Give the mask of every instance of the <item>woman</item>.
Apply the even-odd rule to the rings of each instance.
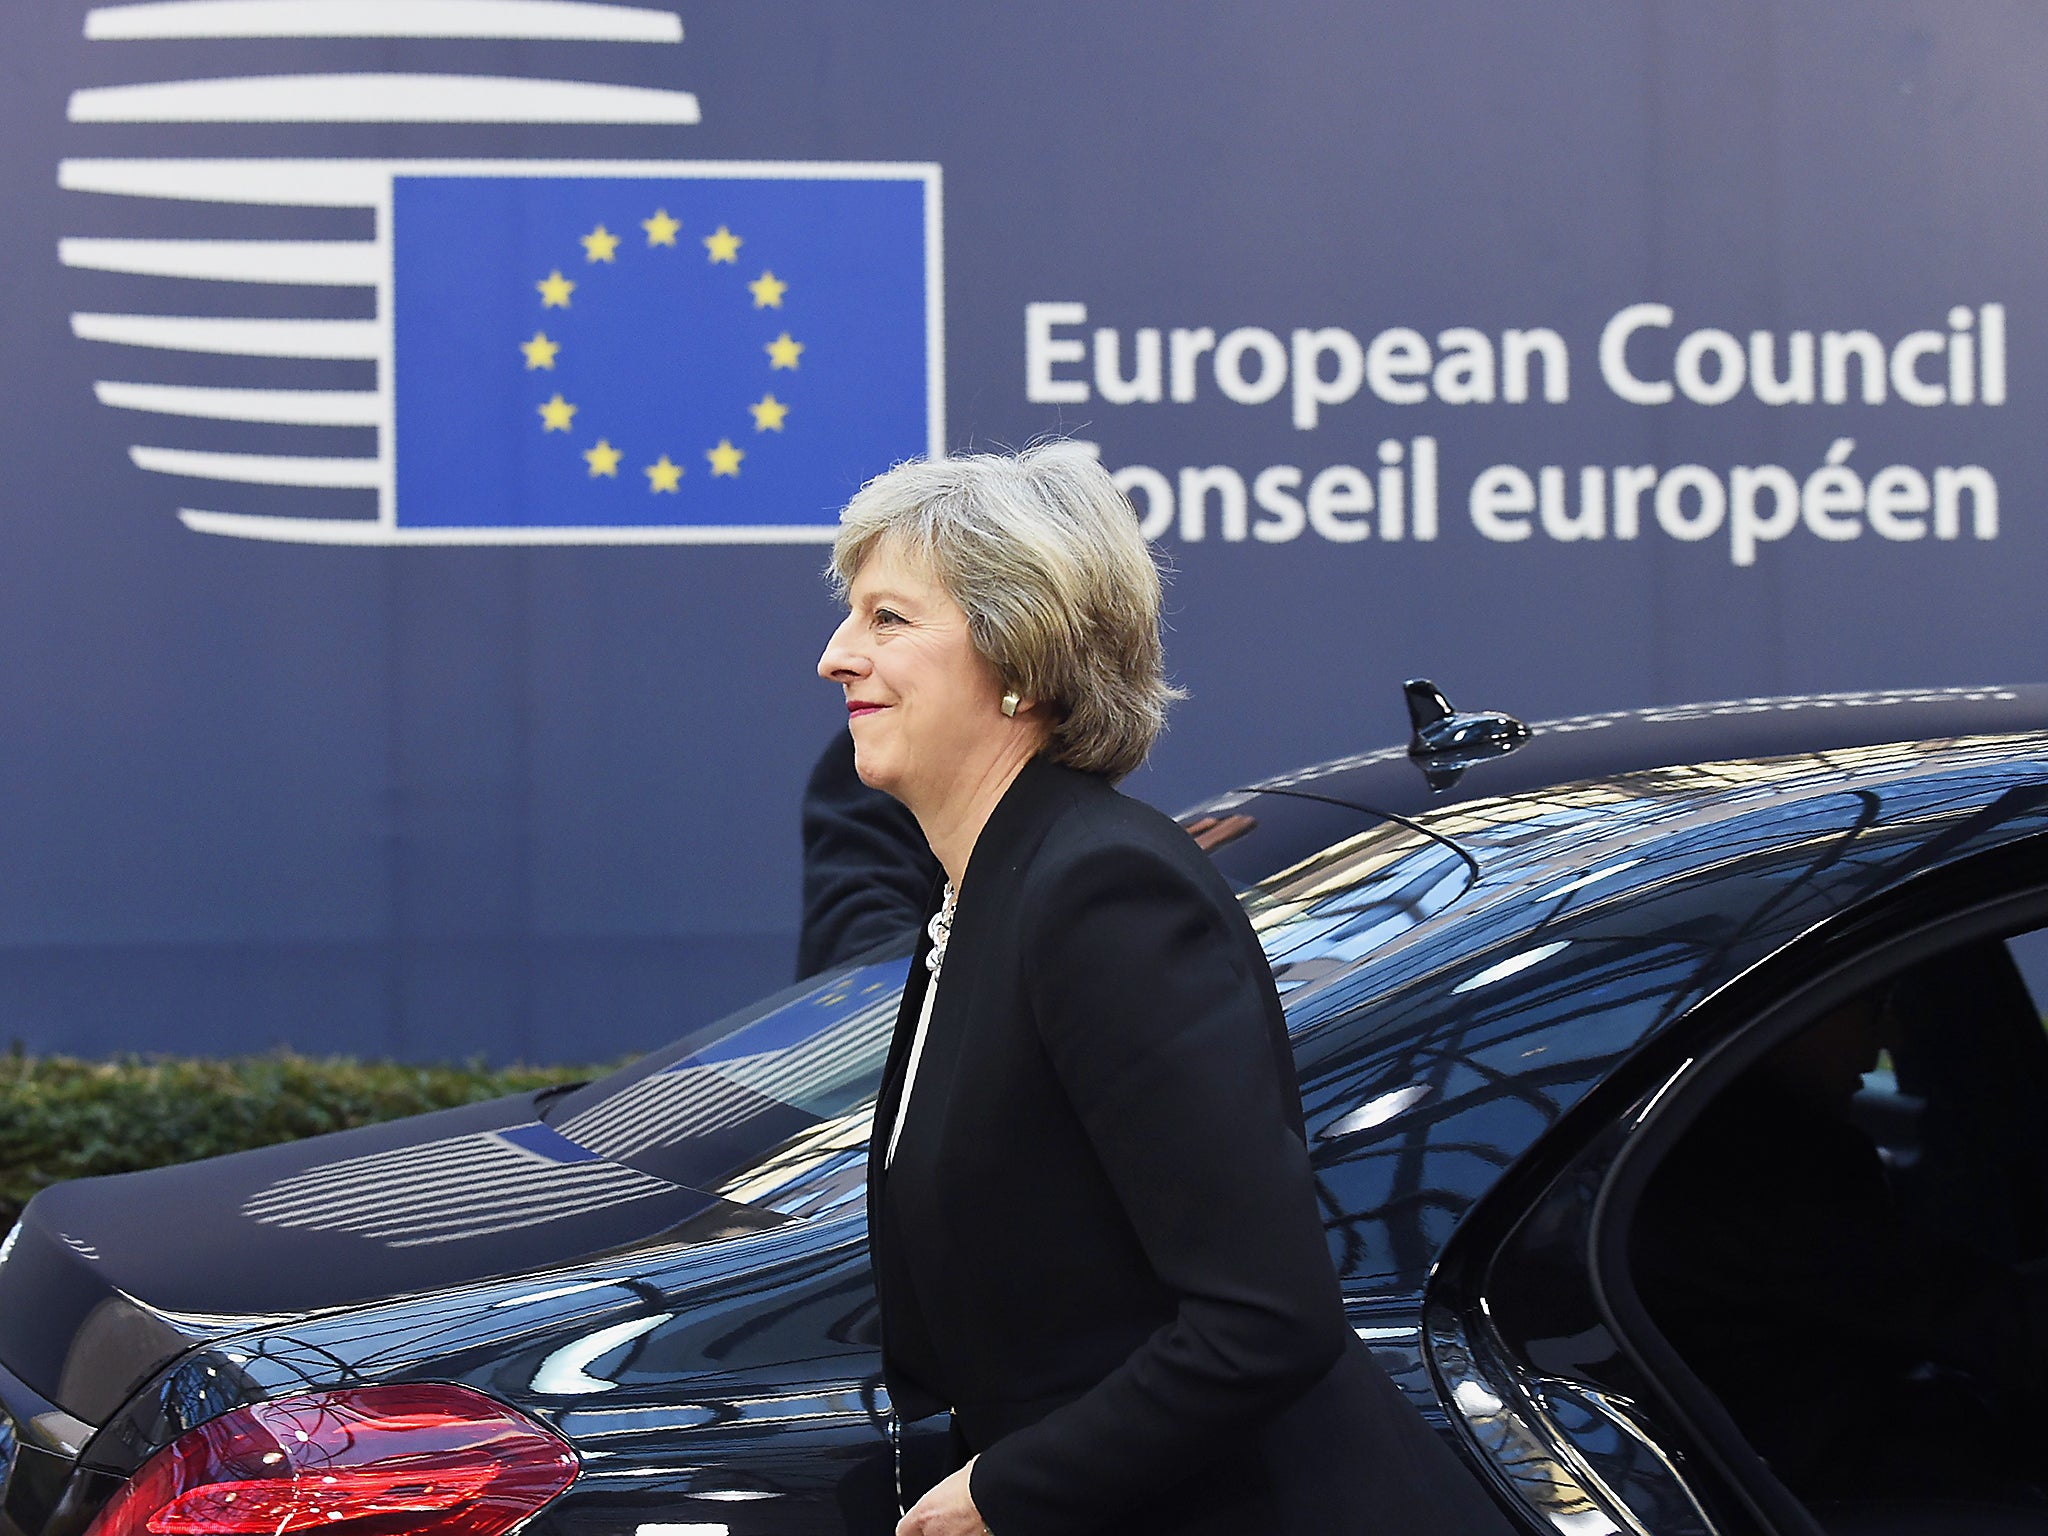
[[[831,568],[849,611],[820,658],[819,674],[844,689],[859,776],[911,810],[942,867],[884,1075],[870,1154],[870,1232],[891,1401],[905,1419],[948,1410],[968,1459],[908,1510],[899,1536],[1042,1536],[1086,1532],[1484,1532],[1502,1528],[1475,1481],[1376,1372],[1346,1325],[1319,1218],[1284,1022],[1264,956],[1227,884],[1175,822],[1112,788],[1145,757],[1175,693],[1163,680],[1157,573],[1128,506],[1092,457],[1061,444],[1019,454],[905,464],[867,484],[843,512]]]

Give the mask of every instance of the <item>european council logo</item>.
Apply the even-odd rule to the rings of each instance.
[[[101,383],[103,403],[166,416],[378,428],[377,457],[317,459],[164,447],[134,449],[139,465],[189,477],[376,490],[375,519],[262,515],[184,507],[180,519],[198,532],[335,545],[828,542],[838,509],[861,482],[906,457],[944,452],[939,175],[936,165],[814,163],[281,161],[267,163],[70,163],[73,183],[122,191],[139,173],[171,195],[372,208],[376,238],[354,258],[376,290],[375,321],[152,319],[150,335],[128,334],[147,317],[75,316],[74,329],[96,339],[375,361],[377,389],[359,392]],[[277,262],[335,260],[335,247],[265,251]],[[166,328],[242,327],[233,337],[156,335]],[[294,281],[267,270],[242,280]]]

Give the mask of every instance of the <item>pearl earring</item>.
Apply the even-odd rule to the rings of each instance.
[[[1003,694],[1000,703],[1001,712],[1006,717],[1014,717],[1021,701],[1019,695],[1013,691],[1008,691]]]

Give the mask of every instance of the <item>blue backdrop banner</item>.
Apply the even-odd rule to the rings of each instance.
[[[835,511],[862,480],[906,456],[1069,436],[1094,445],[1169,567],[1167,657],[1188,698],[1131,792],[1174,808],[1259,776],[1404,739],[1403,677],[1530,720],[1698,699],[2038,680],[2048,438],[2039,428],[2048,290],[2034,189],[2048,181],[2048,30],[2033,0],[1615,0],[1599,7],[1395,0],[1363,6],[1052,0],[1024,9],[795,0],[767,9],[672,0],[355,6],[342,0],[49,1],[12,7],[4,57],[0,313],[0,1034],[38,1049],[313,1050],[592,1061],[655,1045],[788,979],[795,955],[800,788],[844,711],[813,668],[837,615],[821,571]]]

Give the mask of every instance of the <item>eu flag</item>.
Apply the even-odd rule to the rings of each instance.
[[[934,180],[920,168],[694,168],[691,174],[395,175],[392,187],[395,515],[399,529],[615,529],[683,539],[739,542],[828,536],[838,508],[864,479],[909,456],[939,451]]]

